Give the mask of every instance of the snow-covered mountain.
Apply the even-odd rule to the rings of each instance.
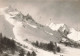
[[[76,31],[74,28],[70,28],[70,34],[67,35],[67,37],[71,39],[76,41],[80,41],[80,31]]]
[[[58,24],[52,23],[48,26],[54,31],[59,31],[64,34],[67,35],[69,33],[69,29],[66,24]]]
[[[14,9],[11,7],[7,7],[2,9],[1,10],[2,14],[3,18],[4,19],[0,18],[3,22],[1,23],[3,23],[2,30],[3,35],[8,36],[6,37],[11,37],[19,40],[22,39],[20,40],[24,39],[22,40],[26,39],[26,38],[34,41],[35,40],[44,41],[42,40],[47,41],[59,42],[60,41],[62,37],[60,33],[57,31],[51,31],[53,30],[48,27],[49,26],[44,26],[36,22],[35,21],[29,14],[26,16],[25,16],[20,12],[16,9]]]
[[[55,55],[51,52],[46,51],[38,48],[35,48],[35,47],[30,44],[32,43],[26,42],[23,40],[28,39],[31,41],[36,41],[37,40],[41,42],[49,42],[47,41],[59,42],[61,39],[61,37],[56,37],[58,36],[62,36],[56,31],[51,31],[53,30],[48,27],[49,26],[44,26],[36,22],[35,21],[29,14],[26,16],[25,16],[20,12],[15,9],[14,9],[10,7],[7,7],[2,9],[1,10],[2,15],[0,15],[0,19],[1,25],[0,23],[1,30],[1,34],[2,32],[3,36],[10,37],[8,38],[13,39],[17,42],[23,45],[22,47],[21,45],[21,47],[25,50],[31,52],[31,51],[35,51],[37,54],[37,56],[43,56],[41,55],[46,56],[44,55],[51,56]],[[29,46],[27,47],[29,48],[25,48],[23,46]],[[59,56],[61,54],[57,55]]]
[[[41,41],[45,40],[43,41],[50,41],[57,42],[61,41],[62,37],[63,38],[65,37],[62,35],[64,35],[69,38],[75,41],[76,41],[74,36],[74,38],[73,39],[74,34],[75,36],[77,35],[77,31],[72,31],[73,30],[66,26],[68,25],[65,24],[57,24],[51,23],[50,25],[46,26],[42,25],[38,23],[28,14],[29,15],[24,15],[19,11],[18,10],[13,8],[9,6],[10,7],[2,8],[1,7],[1,11],[2,15],[0,17],[1,25],[2,29],[1,30],[3,34],[4,35],[8,37],[9,37],[20,40],[21,38],[21,40],[24,39],[22,40],[26,39],[30,39],[32,41],[36,41],[36,40]],[[78,38],[78,40],[76,36],[77,42],[79,39],[80,41],[80,38]],[[73,33],[75,32],[75,34]]]
[[[58,31],[58,30],[68,37],[70,39],[75,41],[79,41],[80,39],[80,31],[77,31],[73,28],[69,28],[67,25],[63,24],[56,24],[52,23],[48,26],[54,31]]]
[[[72,28],[70,28],[65,24],[55,24],[51,22],[51,24],[46,26],[44,25],[42,25],[37,22],[28,14],[29,15],[24,15],[19,11],[18,10],[11,7],[7,7],[5,8],[1,8],[1,9],[0,13],[1,11],[0,20],[0,28],[1,26],[0,31],[3,35],[4,36],[6,36],[10,38],[10,39],[14,39],[17,43],[18,42],[23,45],[22,47],[25,49],[25,50],[30,51],[34,50],[37,54],[37,56],[46,56],[44,55],[49,56],[60,56],[60,54],[54,54],[51,52],[46,51],[39,48],[34,48],[36,47],[32,46],[30,42],[26,42],[23,40],[28,39],[31,41],[35,41],[37,40],[41,42],[50,42],[48,41],[58,42],[62,40],[62,38],[66,38],[68,40],[72,40],[76,41],[80,40],[79,35],[80,37],[80,32],[79,32]],[[77,55],[78,56],[79,56],[79,53],[78,53],[80,50],[77,49],[74,49],[67,47],[61,45],[60,47],[66,49],[67,51],[65,52],[69,53],[70,52],[70,54],[68,54],[64,53],[65,56],[70,56],[68,55],[72,56],[73,54],[71,53],[75,53],[75,50],[78,52],[73,56]],[[27,47],[29,48],[25,48],[23,46],[29,46]],[[71,50],[71,51],[69,50],[70,48]],[[67,52],[68,50],[69,52]]]

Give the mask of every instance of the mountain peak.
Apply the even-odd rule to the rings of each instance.
[[[9,14],[18,14],[20,12],[18,10],[10,6],[2,8],[0,10],[2,14],[6,14],[4,13]]]
[[[53,30],[59,30],[61,27],[66,28],[67,26],[68,25],[61,23],[63,24],[58,24],[52,23],[48,26]]]
[[[6,12],[10,12],[17,11],[17,9],[15,9],[10,6],[3,8],[5,11]]]
[[[69,32],[69,29],[66,24],[61,23],[63,24],[58,24],[52,23],[48,26],[54,31],[60,31],[60,32],[65,34],[66,36]]]

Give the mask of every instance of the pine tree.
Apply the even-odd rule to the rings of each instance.
[[[60,50],[60,47],[57,47],[57,52],[60,52],[61,48]]]
[[[20,51],[20,52],[19,56],[24,56],[25,52],[22,48]]]
[[[0,38],[2,38],[2,34],[0,32]]]
[[[36,56],[36,54],[33,50],[32,55],[32,56]]]
[[[6,52],[3,56],[9,56]]]
[[[56,54],[57,48],[57,43],[55,42],[54,48],[53,52],[55,53],[53,54]]]
[[[53,48],[54,46],[52,41],[51,40],[47,47],[49,49],[47,50],[53,51]]]
[[[31,56],[30,51],[29,53],[28,51],[27,56]]]
[[[39,47],[39,43],[40,42],[36,41],[36,46]]]

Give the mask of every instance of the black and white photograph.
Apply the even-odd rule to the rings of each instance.
[[[80,0],[0,0],[0,56],[80,56]]]

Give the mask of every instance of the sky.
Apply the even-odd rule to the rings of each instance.
[[[16,8],[20,11],[25,15],[29,14],[28,13],[38,22],[45,25],[46,24],[50,24],[51,22],[56,23],[62,23],[66,24],[70,27],[72,27],[76,29],[76,30],[80,30],[80,1],[78,0],[0,0],[0,8],[3,8],[7,6],[13,6],[11,7]]]

